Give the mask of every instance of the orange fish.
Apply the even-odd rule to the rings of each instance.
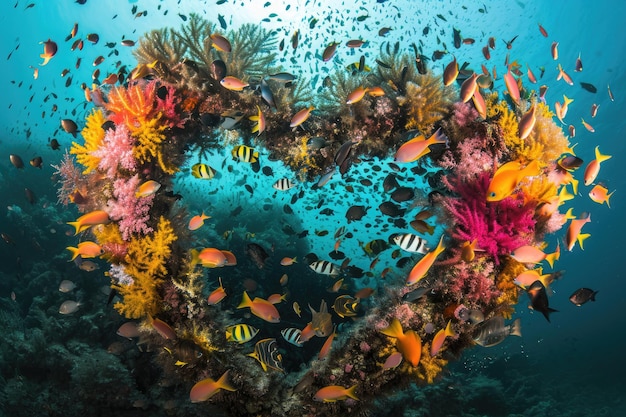
[[[346,104],[353,104],[358,102],[363,99],[363,98],[368,91],[368,89],[361,86],[359,86],[348,95],[347,98]]]
[[[550,293],[550,285],[554,280],[560,276],[561,272],[554,273],[542,274],[543,271],[542,268],[538,268],[525,271],[521,273],[515,278],[513,282],[517,285],[525,289],[531,286],[535,281],[539,280],[545,287],[547,292]]]
[[[210,378],[207,378],[200,381],[193,386],[190,392],[190,399],[192,403],[202,402],[207,400],[220,391],[218,390],[237,391],[227,381],[228,370],[216,381]]]
[[[582,250],[584,240],[591,236],[588,234],[582,234],[581,232],[582,228],[586,223],[591,222],[591,216],[589,213],[586,217],[578,219],[572,219],[568,228],[566,235],[566,246],[568,251],[572,251],[573,247],[574,247],[576,242],[578,242]]]
[[[557,43],[556,41],[552,43],[551,48],[551,53],[553,60],[557,60],[558,58],[558,41]]]
[[[441,127],[428,139],[425,139],[423,135],[418,136],[401,145],[395,155],[394,160],[397,162],[413,162],[430,152],[429,147],[434,144],[447,144],[448,140],[447,136],[441,132]]]
[[[201,215],[197,215],[191,218],[188,225],[188,229],[193,231],[198,229],[204,225],[204,220],[211,218],[212,217],[205,215],[202,211]]]
[[[581,117],[581,121],[583,125],[586,129],[588,131],[591,133],[594,133],[595,131],[595,129],[588,123],[582,118]]]
[[[519,138],[522,140],[528,137],[532,131],[536,122],[536,103],[521,117],[519,124]]]
[[[470,262],[475,258],[475,254],[477,242],[477,239],[475,239],[471,242],[467,241],[463,243],[463,244],[461,248],[461,259],[465,261],[466,262]]]
[[[209,305],[213,305],[217,304],[225,298],[227,294],[226,293],[224,288],[220,276],[219,281],[219,287],[211,292],[207,299],[207,301]]]
[[[443,345],[444,341],[445,341],[446,337],[453,337],[457,334],[452,330],[451,325],[451,320],[449,320],[445,329],[440,329],[434,337],[431,346],[431,356],[433,357],[437,355]]]
[[[405,283],[408,287],[409,286],[416,284],[426,275],[428,271],[435,261],[438,255],[446,249],[443,245],[443,234],[437,246],[434,250],[427,253],[416,264],[412,269],[409,274]]]
[[[243,91],[244,88],[249,86],[249,84],[235,77],[231,76],[225,76],[220,82],[221,85],[225,88],[232,91]]]
[[[193,250],[192,253],[192,258],[194,264],[200,263],[203,267],[212,268],[222,267],[227,264],[227,259],[224,253],[218,249],[214,248],[205,248],[200,252]]]
[[[292,118],[290,124],[290,128],[294,128],[300,125],[306,121],[310,116],[311,113],[315,108],[312,106],[309,107],[301,110],[296,113]]]
[[[513,76],[511,72],[511,66],[509,66],[508,70],[504,77],[505,84],[510,97],[516,104],[520,104],[520,93],[518,85],[516,80]]]
[[[472,72],[472,75],[465,80],[462,84],[460,90],[460,98],[461,102],[465,103],[469,101],[476,90],[478,88],[477,83],[478,74]]]
[[[557,242],[557,248],[553,253],[547,254],[536,246],[529,245],[525,245],[518,248],[513,251],[510,256],[517,261],[524,264],[528,263],[532,263],[536,264],[541,262],[545,260],[549,263],[550,267],[554,267],[554,262],[559,259],[560,255],[560,246]]]
[[[537,80],[534,74],[531,70],[527,63],[527,74],[528,78],[531,83],[536,84],[537,82]]]
[[[610,208],[609,200],[615,191],[608,193],[608,189],[601,184],[596,184],[589,193],[589,197],[596,203],[602,204],[606,202],[607,206]]]
[[[324,343],[318,355],[318,360],[322,360],[329,354],[331,347],[333,341],[336,333],[334,328],[333,327],[333,331]]]
[[[512,161],[505,164],[498,168],[493,177],[489,185],[486,198],[488,202],[495,202],[500,201],[511,195],[520,182],[526,177],[539,175],[541,171],[537,161],[534,160],[521,170],[521,164],[517,161]]]
[[[252,301],[245,290],[243,296],[242,302],[238,305],[237,309],[246,308],[250,308],[251,312],[258,317],[268,322],[273,323],[278,323],[280,320],[280,316],[276,308],[273,304],[266,300],[257,297]]]
[[[47,64],[55,55],[57,53],[58,47],[56,43],[50,39],[46,40],[48,41],[41,42],[39,43],[44,45],[44,51],[40,56],[40,57],[45,60],[39,66],[43,66]]]
[[[595,151],[595,159],[590,162],[587,166],[584,173],[584,184],[588,186],[592,184],[598,176],[601,162],[605,161],[611,158],[611,155],[605,155],[601,154],[599,150],[599,146],[596,146]]]
[[[453,60],[445,67],[443,75],[443,82],[444,86],[448,86],[455,82],[459,73],[459,69],[456,57],[453,56]]]
[[[160,335],[164,338],[168,340],[176,340],[177,338],[176,332],[174,330],[170,325],[161,320],[157,318],[153,318],[149,315],[149,321],[151,325],[156,331]]]
[[[278,304],[284,301],[286,302],[287,297],[287,293],[283,294],[282,294],[274,293],[276,294],[271,294],[266,300],[272,304]]]
[[[75,229],[75,235],[89,228],[94,225],[107,224],[111,221],[108,215],[109,214],[102,210],[96,210],[79,217],[76,221],[66,223],[76,228]]]
[[[160,189],[161,185],[159,182],[153,180],[149,180],[140,185],[137,189],[135,193],[135,198],[141,198],[149,196],[154,194]]]
[[[222,254],[226,257],[226,264],[225,262],[224,266],[233,266],[237,265],[237,261],[235,255],[231,252],[227,250],[221,250]]]
[[[472,100],[475,108],[479,114],[483,119],[486,119],[487,115],[487,113],[486,104],[482,95],[479,88],[477,88],[472,96]]]
[[[574,100],[575,99],[571,99],[564,95],[564,97],[563,95],[564,101],[562,105],[558,102],[555,103],[555,112],[557,117],[561,123],[564,123],[563,120],[567,113],[569,104],[571,104]]]
[[[373,97],[378,97],[383,96],[385,95],[385,91],[379,86],[375,86],[377,87],[372,87],[367,89],[367,94],[368,94]]]
[[[347,388],[340,386],[333,385],[331,386],[327,386],[318,390],[314,396],[314,399],[318,401],[329,402],[335,402],[339,400],[344,400],[350,398],[354,400],[359,400],[355,393],[356,385],[351,386],[353,387]]]
[[[561,79],[562,79],[569,85],[573,85],[573,82],[571,78],[564,70],[561,65],[562,64],[558,64],[558,70],[559,72],[557,76],[557,81]]]
[[[541,24],[538,24],[539,29],[540,33],[545,37],[548,37],[548,35],[547,31],[543,28]]]
[[[295,263],[297,263],[296,260],[297,257],[291,257],[293,258],[288,257],[284,257],[280,262],[281,265],[284,266],[290,266],[294,264]]]
[[[72,254],[71,260],[76,259],[79,255],[83,258],[93,258],[102,255],[104,251],[101,246],[94,242],[90,241],[86,241],[84,242],[80,242],[77,247],[66,247]]]
[[[417,333],[411,330],[404,332],[400,323],[397,318],[394,318],[389,326],[380,332],[386,335],[397,339],[396,344],[397,349],[401,352],[404,359],[414,367],[418,365],[421,357],[422,347],[422,343]]]

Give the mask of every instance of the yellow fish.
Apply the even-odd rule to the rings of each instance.
[[[520,162],[516,161],[512,161],[505,164],[498,168],[493,177],[488,187],[486,199],[490,202],[495,202],[500,201],[511,195],[522,179],[526,177],[539,175],[541,171],[537,161],[534,160],[523,169],[522,170]]]

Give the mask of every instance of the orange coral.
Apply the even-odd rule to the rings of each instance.
[[[497,300],[497,304],[507,306],[503,314],[506,318],[510,318],[514,311],[514,307],[518,300],[520,289],[513,281],[520,274],[526,270],[526,267],[512,258],[507,258],[501,271],[496,278],[496,286],[501,293]]]
[[[397,98],[398,104],[404,108],[407,115],[407,121],[405,127],[408,129],[416,129],[425,134],[432,132],[435,124],[441,120],[448,112],[452,101],[452,90],[442,85],[439,77],[428,74],[417,76],[417,83],[409,82],[406,83],[406,95]]]
[[[159,221],[157,231],[151,235],[143,237],[133,237],[128,246],[125,269],[126,273],[132,277],[134,282],[130,285],[116,284],[112,286],[123,298],[123,302],[116,303],[114,307],[128,318],[140,318],[156,314],[159,310],[160,297],[157,289],[163,282],[167,273],[166,262],[171,254],[171,244],[178,239],[169,220],[161,217]]]

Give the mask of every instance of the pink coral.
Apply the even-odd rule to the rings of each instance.
[[[468,103],[456,102],[453,106],[453,121],[460,127],[464,127],[473,122],[480,116],[473,106]]]
[[[55,169],[54,178],[56,178],[59,185],[57,192],[58,201],[64,205],[67,205],[70,201],[70,196],[78,189],[84,188],[85,184],[85,180],[82,174],[82,170],[76,165],[73,157],[66,151],[60,165],[51,165]]]
[[[504,255],[519,247],[533,242],[535,222],[533,218],[535,209],[533,203],[524,203],[522,198],[515,194],[501,201],[493,203],[487,203],[486,194],[491,178],[489,172],[483,172],[473,181],[462,181],[456,177],[445,176],[442,181],[451,191],[459,196],[443,197],[442,204],[448,213],[453,226],[452,237],[461,242],[477,240],[477,246],[493,257],[498,262],[497,255]]]
[[[121,178],[114,181],[114,189],[113,194],[116,199],[110,199],[107,203],[107,211],[111,219],[119,222],[120,231],[124,240],[128,241],[133,233],[138,233],[147,234],[154,230],[146,224],[150,219],[149,211],[152,205],[154,195],[143,197],[136,197],[135,193],[140,183],[140,177],[137,175],[127,179]]]
[[[485,171],[490,170],[494,165],[494,158],[493,154],[485,150],[485,141],[482,137],[474,136],[476,137],[467,138],[458,143],[454,150],[450,149],[445,152],[439,163],[442,168],[449,169],[454,169],[456,175],[463,181],[469,181],[474,179]]]
[[[91,154],[100,159],[98,167],[101,170],[106,171],[108,176],[112,177],[116,176],[119,168],[123,169],[130,172],[135,172],[137,168],[137,162],[133,155],[133,147],[135,140],[131,135],[126,125],[120,124],[114,129],[107,129],[102,146]]]
[[[157,111],[167,120],[166,124],[171,128],[176,127],[181,128],[185,125],[185,120],[181,118],[181,113],[179,109],[180,96],[176,93],[176,89],[172,86],[160,86],[156,93]],[[165,98],[160,98],[160,91],[164,91]]]

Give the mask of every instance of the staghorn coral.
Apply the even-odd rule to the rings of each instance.
[[[163,29],[153,30],[143,35],[133,53],[139,64],[150,64],[156,61],[164,62],[170,65],[174,65],[179,62],[187,49],[177,36],[172,36],[170,29],[161,28]]]
[[[417,76],[415,82],[407,82],[405,95],[397,97],[397,102],[401,106],[406,117],[405,127],[408,129],[416,129],[424,134],[433,131],[436,124],[450,111],[453,98],[453,90],[447,87],[443,87],[440,78],[428,73],[429,74]]]
[[[125,269],[126,273],[133,278],[133,283],[129,285],[113,284],[112,287],[123,297],[123,301],[116,303],[114,307],[127,318],[140,318],[155,314],[159,311],[161,299],[158,292],[158,288],[162,284],[167,273],[166,262],[170,256],[172,243],[178,240],[169,220],[161,216],[158,225],[157,230],[147,237],[133,237],[128,246]]]
[[[84,140],[84,145],[73,142],[70,150],[70,154],[75,155],[78,162],[84,166],[83,174],[86,174],[97,169],[100,161],[100,159],[92,153],[99,149],[103,142],[105,135],[104,129],[102,127],[106,120],[101,109],[94,109],[86,118],[86,123],[81,132]]]

